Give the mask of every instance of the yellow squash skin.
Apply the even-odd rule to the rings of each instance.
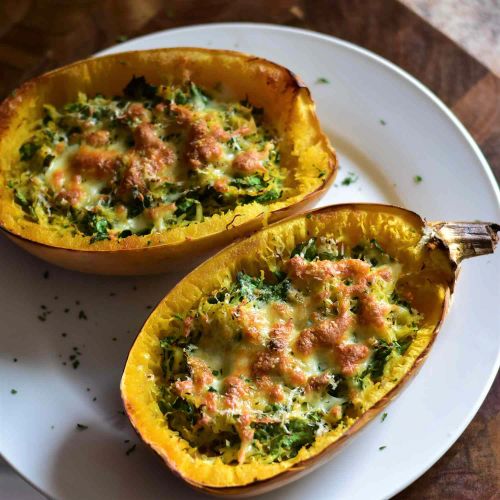
[[[337,170],[336,156],[319,124],[310,92],[296,76],[285,68],[265,60],[242,53],[192,48],[173,48],[132,52],[81,61],[48,73],[26,83],[0,105],[0,228],[7,237],[26,250],[47,261],[66,268],[90,273],[128,275],[167,272],[194,261],[206,252],[222,246],[271,222],[297,213],[318,199],[333,181]],[[287,172],[285,183],[286,194],[278,201],[265,205],[257,203],[239,206],[224,214],[213,216],[200,223],[143,236],[134,235],[123,239],[99,241],[91,244],[89,238],[35,223],[24,218],[22,209],[15,203],[13,194],[6,181],[11,165],[19,161],[19,147],[30,137],[30,125],[41,117],[44,103],[58,107],[75,100],[79,91],[91,96],[98,93],[110,96],[120,94],[127,83],[134,75],[143,76],[152,84],[159,85],[168,79],[178,84],[190,80],[209,89],[221,81],[229,90],[231,99],[238,101],[247,98],[254,106],[264,108],[265,118],[276,131],[281,141],[282,166]]]
[[[339,450],[342,444],[384,408],[409,378],[414,375],[427,355],[445,316],[456,277],[457,265],[450,257],[450,249],[434,236],[430,236],[431,228],[418,215],[400,208],[382,205],[364,204],[347,204],[323,208],[282,221],[224,249],[185,277],[160,303],[144,325],[130,352],[121,381],[121,391],[126,411],[133,425],[144,441],[158,453],[170,469],[193,487],[218,495],[253,495],[271,490],[298,478],[323,463]],[[350,246],[375,238],[385,250],[402,264],[402,279],[413,295],[412,305],[423,315],[423,320],[415,339],[404,356],[388,361],[382,380],[365,391],[362,401],[362,412],[356,417],[350,417],[345,424],[319,437],[310,448],[302,448],[296,457],[282,462],[265,464],[254,461],[237,465],[225,465],[220,458],[209,458],[202,455],[169,427],[156,402],[158,392],[157,379],[161,380],[161,351],[158,340],[166,334],[173,316],[191,310],[202,297],[234,281],[237,271],[243,270],[251,274],[280,262],[280,253],[287,255],[297,244],[310,238],[323,236],[332,237]]]

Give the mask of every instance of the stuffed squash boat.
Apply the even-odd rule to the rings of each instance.
[[[126,53],[83,61],[49,73],[23,85],[0,106],[0,227],[19,245],[38,256],[63,267],[104,274],[140,274],[166,271],[211,249],[262,226],[265,221],[279,219],[296,212],[319,197],[333,180],[337,167],[335,154],[320,128],[308,89],[289,70],[265,60],[234,52],[183,48]]]
[[[146,443],[160,455],[170,469],[194,487],[216,494],[254,494],[267,491],[296,478],[323,462],[347,439],[384,407],[425,358],[446,313],[461,259],[493,251],[499,226],[486,224],[426,223],[414,213],[390,206],[351,204],[324,208],[279,222],[223,250],[184,278],[161,302],[146,323],[131,349],[121,383],[122,398],[131,422]]]

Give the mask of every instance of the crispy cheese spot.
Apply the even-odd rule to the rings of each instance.
[[[66,146],[64,142],[60,142],[56,144],[54,148],[55,153],[59,155],[60,154],[63,152]]]
[[[70,180],[67,187],[61,189],[56,198],[59,201],[71,205],[72,207],[76,207],[84,196],[84,191],[82,187],[82,177],[79,175],[74,175]]]
[[[198,391],[206,388],[209,384],[213,382],[214,378],[212,372],[206,363],[202,360],[193,356],[188,359],[188,363],[192,378],[194,387]]]
[[[306,376],[300,368],[295,360],[286,352],[289,346],[289,338],[293,328],[293,323],[291,319],[286,322],[280,322],[273,326],[269,335],[270,339],[267,348],[257,353],[252,364],[252,374],[256,377],[260,377],[274,373],[274,374],[283,376],[289,382],[296,385],[304,385],[307,380]]]
[[[263,157],[262,154],[252,150],[240,153],[236,156],[232,163],[232,168],[237,172],[245,174],[249,174],[257,172],[263,172],[267,171],[262,162]]]
[[[346,259],[339,261],[319,260],[309,261],[296,254],[288,263],[288,268],[291,276],[300,279],[305,279],[324,280],[336,276],[342,279],[350,278],[359,281],[366,281],[370,269],[370,265],[363,261],[356,259]]]
[[[383,267],[383,268],[377,271],[376,275],[383,279],[384,281],[389,282],[391,281],[393,274],[391,268],[387,267]]]
[[[248,447],[253,440],[255,430],[251,427],[252,419],[249,414],[245,414],[240,416],[236,423],[235,427],[241,439],[241,443],[237,458],[239,464],[242,464],[244,462]]]
[[[336,405],[332,407],[328,413],[327,417],[327,421],[331,423],[335,423],[336,422],[342,418],[342,407],[337,405]]]
[[[176,161],[176,156],[173,150],[158,137],[152,125],[148,123],[142,123],[134,129],[134,136],[135,146],[129,153],[124,156],[125,171],[118,190],[119,196],[126,201],[134,191],[146,192],[147,181],[154,181],[167,180],[169,176],[170,168]]]
[[[330,381],[330,377],[328,373],[322,373],[324,374],[309,377],[305,390],[308,392],[312,392],[322,390],[328,385]]]
[[[74,172],[84,177],[93,179],[109,181],[115,176],[119,163],[119,155],[116,151],[93,149],[83,145],[71,158],[71,167]]]
[[[284,351],[288,345],[288,340],[293,327],[293,322],[290,320],[286,322],[280,322],[273,326],[269,334],[270,339],[267,348],[259,352],[258,352],[252,365],[252,373],[257,377],[271,373],[276,370],[280,371],[283,366]]]
[[[259,311],[251,307],[245,307],[242,303],[233,310],[233,315],[238,321],[241,326],[243,334],[248,341],[255,344],[260,344],[261,338],[265,324],[264,320]]]
[[[301,332],[296,342],[296,348],[299,353],[306,356],[310,355],[317,347],[332,348],[341,341],[345,334],[354,322],[353,317],[346,312],[334,319],[328,319],[321,321],[312,327],[306,329]]]
[[[188,316],[184,319],[183,324],[183,332],[186,337],[190,335],[192,326],[194,321],[194,319],[192,316]]]
[[[149,111],[140,103],[131,103],[128,107],[125,113],[125,117],[132,120],[143,121],[149,121],[150,115]]]
[[[208,163],[213,162],[220,158],[223,152],[221,144],[217,140],[215,136],[211,133],[206,122],[199,120],[193,123],[190,128],[190,132],[186,149],[186,158],[189,165],[192,169],[198,169],[207,165]]]
[[[358,259],[344,259],[334,263],[335,271],[342,279],[351,278],[357,281],[362,281],[366,280],[371,268],[370,264],[362,260]]]
[[[134,139],[135,147],[140,150],[156,149],[160,149],[166,147],[162,140],[158,137],[154,129],[153,125],[146,123],[142,123],[134,129],[133,135]]]
[[[190,125],[194,118],[193,112],[187,107],[182,105],[178,105],[173,101],[170,105],[170,109],[174,114],[176,116],[176,120],[179,125]]]
[[[154,111],[160,114],[165,112],[166,108],[167,110],[167,105],[164,103],[159,103],[154,106]]]
[[[290,275],[294,278],[303,279],[307,279],[324,280],[334,275],[334,263],[326,260],[322,260],[310,262],[306,260],[298,255],[297,255],[288,261],[288,267]]]
[[[155,224],[160,223],[168,216],[172,216],[176,209],[175,203],[164,205],[158,205],[160,206],[145,209],[143,213],[147,219]]]
[[[215,125],[211,130],[205,120],[197,119],[193,111],[184,106],[171,103],[170,106],[171,111],[175,114],[177,123],[188,129],[188,136],[185,154],[188,165],[191,169],[199,169],[218,159],[222,156],[223,150],[219,141],[226,142],[231,137],[219,125]]]
[[[278,384],[274,383],[269,376],[262,376],[256,380],[257,387],[267,396],[270,401],[275,402],[280,402],[284,400],[285,396],[282,387]]]
[[[49,177],[48,181],[51,186],[55,191],[59,191],[63,186],[65,178],[65,174],[63,170],[57,170]]]
[[[269,349],[276,351],[283,351],[287,347],[289,342],[289,338],[293,328],[293,322],[290,318],[290,320],[283,322],[281,321],[274,325],[269,334],[270,340],[269,345]]]
[[[145,192],[146,190],[146,186],[145,179],[143,175],[143,165],[140,158],[133,154],[127,155],[126,169],[118,189],[118,194],[123,201],[126,202],[131,198],[134,191]],[[143,200],[145,198],[141,195]]]
[[[215,181],[213,186],[215,190],[216,191],[220,193],[224,193],[228,191],[229,189],[228,183],[228,179],[226,178],[220,178]]]
[[[188,378],[188,379],[182,381],[178,380],[174,383],[174,387],[177,393],[181,396],[192,393],[194,389],[194,387],[192,379]]]
[[[226,142],[230,139],[232,135],[228,132],[223,129],[219,124],[216,124],[211,127],[211,133],[214,138],[218,141],[221,142]]]
[[[338,344],[335,349],[339,366],[343,375],[350,376],[354,375],[358,369],[359,363],[367,357],[370,351],[368,347],[362,344]]]
[[[244,137],[251,134],[255,133],[257,129],[255,122],[251,121],[249,124],[245,124],[239,127],[234,131],[232,133],[230,136],[233,137],[240,136]]]
[[[97,131],[84,134],[84,139],[86,143],[93,147],[102,147],[108,144],[110,139],[110,135],[109,131],[105,130],[101,130]]]
[[[255,377],[260,377],[263,375],[271,373],[280,365],[280,353],[268,350],[264,350],[257,353],[257,354],[252,365],[252,372]]]
[[[227,408],[236,409],[241,404],[243,400],[247,398],[249,394],[249,388],[244,380],[237,376],[229,376],[224,380],[225,394],[224,400]]]
[[[390,312],[391,308],[388,304],[377,301],[370,295],[365,295],[360,298],[360,308],[359,319],[362,324],[370,325],[378,329],[383,329],[386,325],[386,315]]]
[[[282,319],[289,318],[293,313],[293,309],[290,305],[283,302],[273,302],[271,305],[273,311]]]
[[[218,396],[213,392],[207,392],[205,396],[204,404],[208,413],[212,414],[216,413],[217,408],[217,398]]]

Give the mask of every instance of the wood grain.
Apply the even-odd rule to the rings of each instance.
[[[452,109],[457,116],[471,133],[479,145],[493,167],[497,177],[499,180],[500,164],[500,79],[489,72],[473,86],[459,99],[454,104]]]
[[[0,97],[4,97],[23,81],[44,71],[87,56],[116,42],[119,37],[132,37],[158,30],[191,24],[211,22],[248,21],[282,24],[315,30],[351,41],[377,53],[397,64],[423,82],[454,111],[478,143],[491,165],[496,177],[500,180],[500,80],[483,65],[405,6],[395,0],[313,0],[141,0],[1,0],[0,5]],[[437,464],[396,498],[400,499],[500,499],[500,380],[498,378],[479,412],[462,436]]]

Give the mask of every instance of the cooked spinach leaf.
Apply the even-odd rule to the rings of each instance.
[[[291,258],[297,255],[309,261],[315,260],[318,256],[318,252],[316,244],[316,239],[311,237],[308,241],[298,244],[293,250],[291,254]]]
[[[20,157],[22,161],[27,161],[33,158],[33,157],[38,149],[40,149],[40,146],[32,142],[25,142],[19,149]]]
[[[264,424],[256,424],[254,438],[259,441],[262,448],[263,453],[269,456],[273,461],[278,462],[292,458],[296,456],[302,447],[313,443],[316,437],[317,424],[308,420],[296,419],[292,419],[284,425],[280,423]]]
[[[123,90],[124,95],[127,97],[138,100],[143,99],[152,99],[156,97],[157,93],[157,87],[149,84],[146,80],[144,76],[137,77],[134,75],[130,81]]]
[[[251,301],[257,301],[265,303],[273,301],[284,301],[286,298],[291,285],[289,280],[285,278],[275,283],[270,283],[261,278],[252,277],[244,273],[241,272],[237,274],[235,286],[233,290],[233,295],[238,295],[241,299],[245,298]]]
[[[258,175],[251,175],[253,176],[242,177],[236,178],[231,181],[231,185],[241,188],[255,187],[261,189],[266,188],[268,184],[264,181],[262,177]]]

